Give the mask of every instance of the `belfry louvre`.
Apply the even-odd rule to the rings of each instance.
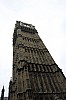
[[[13,35],[13,73],[11,81],[10,79],[9,88],[9,100],[66,100],[66,79],[62,71],[55,62],[50,54],[48,50],[44,44],[39,36],[37,31],[33,25],[31,24],[24,23],[20,21],[16,21],[16,22]]]

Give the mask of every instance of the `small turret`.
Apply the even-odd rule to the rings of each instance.
[[[1,92],[1,100],[4,100],[4,92],[5,90],[3,85],[3,88]]]

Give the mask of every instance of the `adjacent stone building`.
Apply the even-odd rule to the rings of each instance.
[[[39,36],[37,31],[33,25],[31,24],[24,23],[20,21],[16,21],[16,22],[13,35],[13,73],[11,81],[10,79],[9,90],[9,100],[66,100],[66,79],[62,71],[55,62],[50,54],[48,50],[44,44]]]

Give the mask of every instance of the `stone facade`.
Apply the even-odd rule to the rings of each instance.
[[[33,25],[31,24],[24,23],[20,21],[16,21],[15,27],[13,35],[13,73],[11,81],[10,79],[9,90],[9,100],[66,100],[66,79],[62,71],[55,62],[50,54],[48,50],[44,44],[39,36],[37,31]]]

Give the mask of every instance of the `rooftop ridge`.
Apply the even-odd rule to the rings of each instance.
[[[34,28],[36,27],[31,24],[25,23],[20,21],[16,21],[16,25],[18,25],[29,28],[36,29]]]

